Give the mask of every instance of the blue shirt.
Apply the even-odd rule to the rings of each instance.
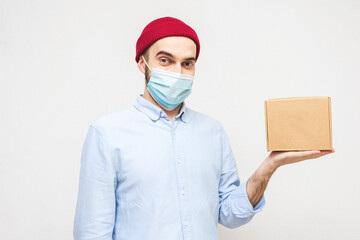
[[[183,103],[179,113],[172,122],[161,109],[145,99],[139,93],[134,104],[118,111],[106,115],[93,122],[89,127],[82,151],[79,186],[73,232],[75,240],[218,240],[217,227],[218,223],[229,228],[235,228],[250,221],[254,215],[265,206],[264,195],[254,208],[249,201],[246,191],[246,181],[240,184],[236,164],[227,135],[221,123],[207,115],[190,109]]]

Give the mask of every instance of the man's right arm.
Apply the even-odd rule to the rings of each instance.
[[[116,201],[115,196],[116,182],[117,184],[116,172],[109,148],[99,130],[90,125],[84,144],[81,157],[81,165],[78,196],[75,216],[73,234],[75,240],[112,240],[115,219]]]

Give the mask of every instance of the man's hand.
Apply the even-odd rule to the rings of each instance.
[[[272,165],[276,168],[277,168],[283,165],[294,163],[306,160],[311,159],[317,158],[335,152],[334,148],[333,150],[322,150],[302,151],[274,151],[270,153],[266,161],[270,161]]]
[[[325,150],[303,151],[272,151],[269,155],[249,179],[247,183],[246,189],[248,197],[252,205],[255,206],[260,200],[266,188],[270,178],[277,168],[283,165],[294,163],[306,160],[311,159],[317,158],[335,152],[334,148],[333,150]]]

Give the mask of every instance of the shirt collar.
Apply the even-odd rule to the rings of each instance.
[[[133,104],[135,108],[147,115],[151,120],[156,121],[160,119],[162,117],[166,118],[166,113],[160,108],[155,105],[144,98],[143,99],[143,94],[138,94],[135,103]],[[180,118],[185,124],[188,120],[188,116],[187,118],[188,113],[187,108],[185,104],[185,102],[183,102],[179,113],[175,118],[175,119]]]

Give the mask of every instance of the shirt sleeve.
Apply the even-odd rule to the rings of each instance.
[[[78,195],[74,223],[73,235],[75,240],[108,240],[112,239],[115,220],[115,212],[116,204],[115,191],[117,182],[115,169],[113,160],[110,153],[109,148],[100,132],[95,127],[90,126],[88,130],[82,150],[81,161],[79,185]]]
[[[249,222],[257,212],[258,212],[265,206],[265,200],[264,195],[254,208],[247,197],[246,186],[247,180],[241,184],[238,176],[238,172],[236,164],[229,141],[228,136],[222,127],[221,135],[222,147],[221,153],[222,159],[222,167],[219,188],[219,217],[218,222],[222,225],[229,228],[236,228]]]

